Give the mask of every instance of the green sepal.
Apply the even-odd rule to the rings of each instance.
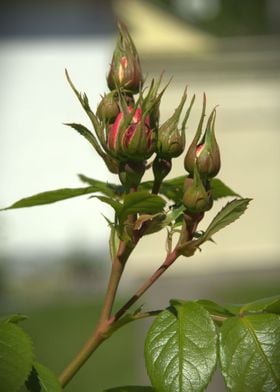
[[[190,179],[191,183],[186,189],[183,196],[183,203],[185,206],[187,211],[191,213],[198,213],[203,212],[208,210],[212,207],[213,201],[210,195],[206,190],[203,183],[197,168],[196,162],[194,168],[194,178]]]
[[[206,96],[204,93],[203,98],[203,106],[201,115],[199,123],[194,137],[192,142],[189,147],[184,161],[185,170],[191,173],[193,168],[194,163],[196,159],[196,149],[202,133],[203,124],[205,116],[206,108]]]
[[[64,123],[64,125],[68,126],[74,129],[87,140],[102,157],[106,154],[101,150],[99,145],[95,137],[91,131],[83,125],[82,124],[72,123]]]
[[[162,124],[158,130],[157,139],[157,154],[159,158],[170,159],[178,156],[184,151],[185,145],[185,126],[180,129],[178,127],[179,120],[185,103],[187,98],[187,89],[185,88],[183,95],[179,104],[170,118]],[[186,122],[186,115],[183,121]]]

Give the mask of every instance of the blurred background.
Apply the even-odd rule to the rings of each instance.
[[[279,156],[280,136],[280,71],[280,4],[278,0],[159,0],[150,1],[116,0],[99,2],[95,0],[67,0],[38,2],[34,0],[5,0],[1,2],[0,23],[0,205],[4,207],[25,196],[57,188],[82,186],[76,174],[80,173],[105,181],[116,181],[89,145],[74,131],[64,126],[63,122],[79,122],[89,125],[86,117],[65,80],[64,71],[66,67],[78,89],[87,92],[92,108],[96,107],[102,93],[107,90],[105,76],[108,71],[116,36],[116,23],[119,18],[127,24],[139,52],[145,75],[150,78],[165,70],[165,81],[174,76],[162,102],[161,117],[163,121],[172,114],[187,83],[190,94],[197,93],[187,132],[187,140],[191,140],[199,118],[203,91],[207,94],[208,114],[214,105],[219,105],[216,132],[222,155],[222,168],[219,177],[241,195],[254,199],[245,215],[236,223],[215,236],[216,244],[210,243],[203,246],[203,251],[190,259],[180,259],[142,300],[146,309],[165,308],[170,298],[207,298],[221,302],[244,302],[279,293],[280,263],[279,223],[280,207]],[[33,338],[39,361],[59,373],[89,335],[98,316],[109,267],[107,239],[109,232],[104,216],[112,217],[111,211],[97,200],[83,197],[47,206],[0,213],[0,314],[16,312],[25,313],[30,317],[23,325]],[[68,387],[69,392],[94,390],[99,391],[118,385],[133,384],[148,384],[142,352],[144,337],[150,321],[141,321],[120,331],[97,352]],[[119,302],[156,269],[164,256],[165,233],[146,237],[129,262],[121,285]],[[223,381],[216,375],[207,392],[224,391]],[[183,157],[174,161],[173,175],[183,175]],[[226,201],[222,200],[207,216],[201,228],[205,228],[214,215]]]

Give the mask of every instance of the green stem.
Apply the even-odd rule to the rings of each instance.
[[[133,248],[127,248],[124,242],[120,242],[119,249],[117,255],[112,262],[112,266],[109,280],[103,306],[99,320],[99,324],[101,324],[109,319],[115,299],[120,280],[127,260]]]
[[[152,194],[156,194],[156,196],[159,192],[162,182],[163,181],[157,180],[155,178],[152,189]]]
[[[99,346],[102,342],[108,338],[114,330],[114,325],[126,312],[167,269],[175,261],[178,256],[176,250],[170,253],[166,258],[164,262],[161,266],[138,290],[123,307],[121,307],[117,313],[109,319],[118,286],[123,270],[126,261],[132,250],[131,248],[127,248],[124,243],[121,242],[117,256],[113,261],[112,270],[104,303],[99,322],[95,330],[92,335],[79,352],[62,373],[59,378],[62,387],[66,386],[91,355]]]
[[[61,374],[59,378],[60,383],[63,388],[68,384],[78,371],[83,365],[91,355],[108,336],[106,336],[107,329],[106,327],[102,330],[101,326],[99,326],[92,335],[79,352]]]
[[[62,373],[59,378],[62,387],[66,386],[91,355],[99,346],[101,343],[109,337],[108,333],[110,326],[108,319],[110,318],[118,287],[126,262],[133,249],[132,247],[128,247],[124,242],[120,242],[118,252],[116,256],[112,261],[112,265],[111,272],[103,305],[99,321],[95,330],[92,335],[79,352]]]
[[[116,313],[109,321],[112,324],[116,321],[120,319],[133,304],[148,290],[148,288],[152,286],[158,279],[174,262],[178,257],[179,255],[177,252],[176,247],[172,252],[168,254],[164,262],[154,273],[136,292]]]

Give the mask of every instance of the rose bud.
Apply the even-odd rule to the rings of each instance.
[[[134,109],[131,107],[127,107],[125,111],[120,112],[115,120],[114,124],[110,125],[108,129],[107,143],[107,147],[111,154],[121,160],[141,161],[148,159],[153,153],[155,148],[154,143],[153,131],[150,127],[149,121],[149,117],[142,114],[141,108]]]
[[[187,211],[191,213],[198,213],[206,211],[211,208],[213,203],[212,198],[209,192],[207,192],[200,177],[196,164],[195,163],[194,170],[194,178],[189,180],[185,185],[186,186],[185,191],[183,197],[183,203],[185,206]]]
[[[162,124],[158,130],[157,141],[157,154],[160,158],[169,159],[177,157],[184,151],[185,145],[185,133],[186,123],[190,113],[195,97],[193,96],[191,103],[186,113],[182,123],[181,130],[178,126],[180,117],[187,97],[186,88],[183,95],[179,105],[176,109],[174,113],[166,122]]]
[[[218,145],[216,140],[214,127],[215,127],[216,110],[214,110],[211,115],[208,122],[205,133],[200,144],[196,147],[196,157],[199,173],[203,176],[207,178],[211,178],[215,177],[218,173],[221,165],[220,160],[220,153]]]
[[[120,91],[114,90],[104,96],[99,104],[97,108],[96,114],[100,121],[105,124],[110,124],[114,122],[117,116],[121,110],[121,100],[125,101],[128,106],[134,105],[134,99],[132,95],[128,94],[122,93],[122,97]]]
[[[113,123],[120,112],[119,104],[118,93],[116,90],[114,90],[103,97],[97,108],[96,114],[100,121],[106,124],[107,123]]]
[[[110,90],[121,88],[126,90],[136,95],[139,91],[143,80],[139,57],[135,46],[130,35],[125,25],[121,23],[118,24],[119,35],[114,53],[112,58],[111,65],[109,73],[107,77],[107,83]]]
[[[218,145],[216,140],[215,133],[215,128],[216,110],[214,109],[209,117],[207,124],[206,129],[200,142],[202,130],[203,122],[205,114],[206,104],[206,99],[204,94],[203,108],[199,125],[197,131],[193,140],[187,152],[184,163],[186,171],[187,171],[192,175],[194,171],[195,162],[197,164],[197,168],[201,176],[205,178],[211,178],[216,176],[220,169],[220,154]]]

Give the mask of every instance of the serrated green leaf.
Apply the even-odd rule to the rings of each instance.
[[[196,303],[190,301],[181,303],[173,302],[173,306],[163,311],[155,320],[149,330],[146,338],[145,347],[145,357],[147,370],[152,384],[157,391],[174,392],[199,392],[204,390],[208,384],[211,378],[216,365],[217,353],[217,339],[215,326],[208,313],[203,307]]]
[[[217,200],[221,198],[234,196],[237,197],[242,197],[226,185],[220,180],[216,178],[213,179],[211,179],[210,184],[211,182],[211,187],[213,200]]]
[[[100,190],[98,185],[95,186],[86,187],[80,188],[65,188],[44,192],[22,199],[7,207],[0,210],[1,211],[12,209],[29,207],[42,205],[54,203],[63,200],[76,197],[94,193],[99,192],[103,192]]]
[[[161,197],[144,191],[136,192],[124,196],[124,200],[122,208],[119,214],[119,218],[122,223],[126,219],[128,215],[138,213],[143,214],[147,213],[148,214],[154,214],[158,213],[162,211],[166,203]]]
[[[228,390],[232,392],[238,392],[242,391],[251,392],[278,392],[280,388],[280,316],[273,314],[260,314],[258,315],[250,315],[242,317],[233,317],[224,322],[220,332],[220,360],[221,368]]]
[[[22,321],[26,320],[28,317],[26,315],[20,314],[14,314],[10,315],[4,316],[0,318],[0,323],[12,323],[17,324]]]
[[[27,378],[32,368],[33,356],[33,349],[31,340],[27,334],[19,327],[13,323],[0,323],[0,384],[1,392],[13,392],[17,391]]]
[[[197,246],[198,246],[206,241],[211,239],[212,236],[220,230],[232,223],[240,217],[246,210],[251,199],[245,198],[247,199],[235,199],[226,204],[222,209],[215,217],[210,224],[207,229],[201,237],[197,240],[192,243]]]
[[[112,388],[104,390],[104,392],[155,392],[155,391],[152,387],[146,386],[122,386],[124,387],[120,387]]]
[[[41,364],[37,362],[34,362],[33,367],[28,379],[25,384],[28,391],[33,392],[61,392],[62,388],[56,376],[52,371]]]

